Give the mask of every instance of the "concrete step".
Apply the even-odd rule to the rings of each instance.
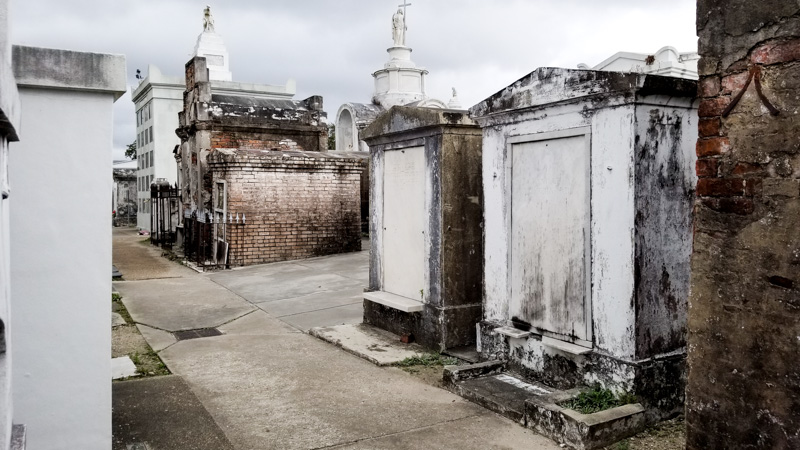
[[[407,358],[426,353],[425,349],[417,344],[412,343],[408,344],[402,343],[397,335],[370,325],[361,323],[362,324],[349,324],[326,327],[319,327],[310,329],[309,334],[330,343],[338,346],[346,351],[369,361],[379,366],[386,366],[395,364]]]
[[[581,450],[598,449],[637,433],[645,427],[645,409],[639,403],[626,405],[591,414],[584,414],[561,407],[560,404],[580,394],[580,389],[561,390],[505,372],[503,362],[485,362],[463,366],[446,366],[444,373],[444,384],[446,388],[467,399],[554,440],[566,447]]]

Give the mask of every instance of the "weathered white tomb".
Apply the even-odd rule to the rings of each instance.
[[[610,71],[615,72],[633,72],[698,80],[698,74],[697,66],[699,59],[698,52],[680,52],[673,47],[665,46],[653,54],[648,54],[629,52],[618,52],[593,67],[583,64],[578,64],[578,69]]]
[[[696,86],[693,81],[650,75],[550,68],[540,68],[470,109],[470,113],[483,129],[483,177],[485,216],[484,278],[485,282],[484,315],[478,331],[478,348],[484,358],[507,360],[509,366],[528,377],[562,389],[598,382],[615,390],[635,393],[652,414],[663,416],[679,412],[682,408],[687,306],[689,286],[697,115],[694,101]]]
[[[369,291],[364,294],[364,322],[401,335],[412,335],[422,345],[439,350],[475,344],[475,324],[481,320],[482,272],[481,131],[464,111],[395,106],[375,120],[363,133],[370,150],[371,183],[370,188],[370,264]]]

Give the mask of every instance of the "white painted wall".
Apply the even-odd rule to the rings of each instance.
[[[8,0],[0,0],[0,112],[7,122],[5,130],[0,132],[0,214],[0,325],[0,338],[6,341],[6,352],[0,352],[0,450],[6,450],[10,441],[14,412],[12,397],[12,364],[10,330],[12,320],[11,313],[10,278],[10,254],[9,203],[6,197],[10,192],[7,167],[8,159],[8,139],[13,140],[19,127],[19,98],[11,63],[11,46],[8,39],[9,9]]]
[[[11,323],[10,298],[10,271],[9,204],[8,200],[0,199],[0,320],[4,325],[4,329],[0,332],[5,334],[7,349],[6,353],[0,353],[0,450],[7,450],[11,432],[12,422],[14,411],[12,397],[11,356],[10,327]],[[7,185],[6,168],[8,153],[8,147],[5,136],[0,136],[0,187],[4,192]]]
[[[115,97],[110,93],[20,87],[22,114],[21,142],[12,144],[10,155],[10,180],[14,188],[10,201],[11,257],[11,291],[15,321],[12,330],[15,421],[28,425],[28,445],[30,449],[61,449],[108,450],[111,446],[110,322],[111,213],[108,195],[111,190],[112,106]]]

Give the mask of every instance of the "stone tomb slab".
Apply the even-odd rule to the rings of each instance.
[[[425,353],[425,349],[416,344],[405,344],[400,341],[400,337],[387,331],[365,324],[349,324],[337,326],[314,328],[309,330],[309,334],[340,347],[349,352],[380,366],[391,365],[410,357]]]
[[[444,375],[445,387],[461,396],[558,442],[567,447],[581,450],[598,449],[640,432],[645,425],[644,407],[638,403],[624,405],[591,414],[585,414],[561,407],[560,404],[578,395],[579,389],[563,391],[505,372],[498,373],[497,362],[487,362],[464,366],[446,366]]]
[[[112,358],[111,363],[111,372],[113,380],[121,379],[138,375],[137,370],[135,365],[128,355],[123,357]]]

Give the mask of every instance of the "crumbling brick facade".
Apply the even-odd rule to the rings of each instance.
[[[313,96],[298,102],[279,92],[275,97],[250,95],[247,90],[236,91],[228,85],[209,82],[205,58],[195,57],[186,64],[187,89],[184,95],[184,110],[179,114],[180,126],[177,132],[183,141],[177,154],[185,230],[185,251],[200,264],[241,266],[361,250],[361,174],[366,171],[366,154],[358,157],[351,153],[327,154],[327,125],[321,97]],[[227,242],[227,260],[224,246]]]
[[[235,216],[241,216],[244,223],[227,226],[225,239],[229,245],[229,265],[236,266],[266,263],[361,250],[360,179],[366,160],[347,157],[332,153],[300,152],[287,153],[259,150],[218,150],[209,155],[209,167],[215,183],[223,182],[227,191],[227,211]]]
[[[689,322],[689,367],[686,410],[688,449],[779,449],[800,448],[800,253],[800,121],[796,112],[800,106],[800,6],[794,0],[743,1],[699,0],[698,7],[700,117],[696,172],[698,177]]]
[[[194,57],[186,65],[186,90],[184,94],[184,109],[179,115],[180,126],[177,131],[182,143],[177,155],[184,208],[191,212],[210,210],[212,185],[206,162],[207,156],[217,149],[256,149],[286,151],[327,151],[327,134],[326,117],[321,96],[313,96],[301,101],[277,98],[255,97],[243,91],[240,96],[216,91],[209,80],[206,59],[202,57]]]

